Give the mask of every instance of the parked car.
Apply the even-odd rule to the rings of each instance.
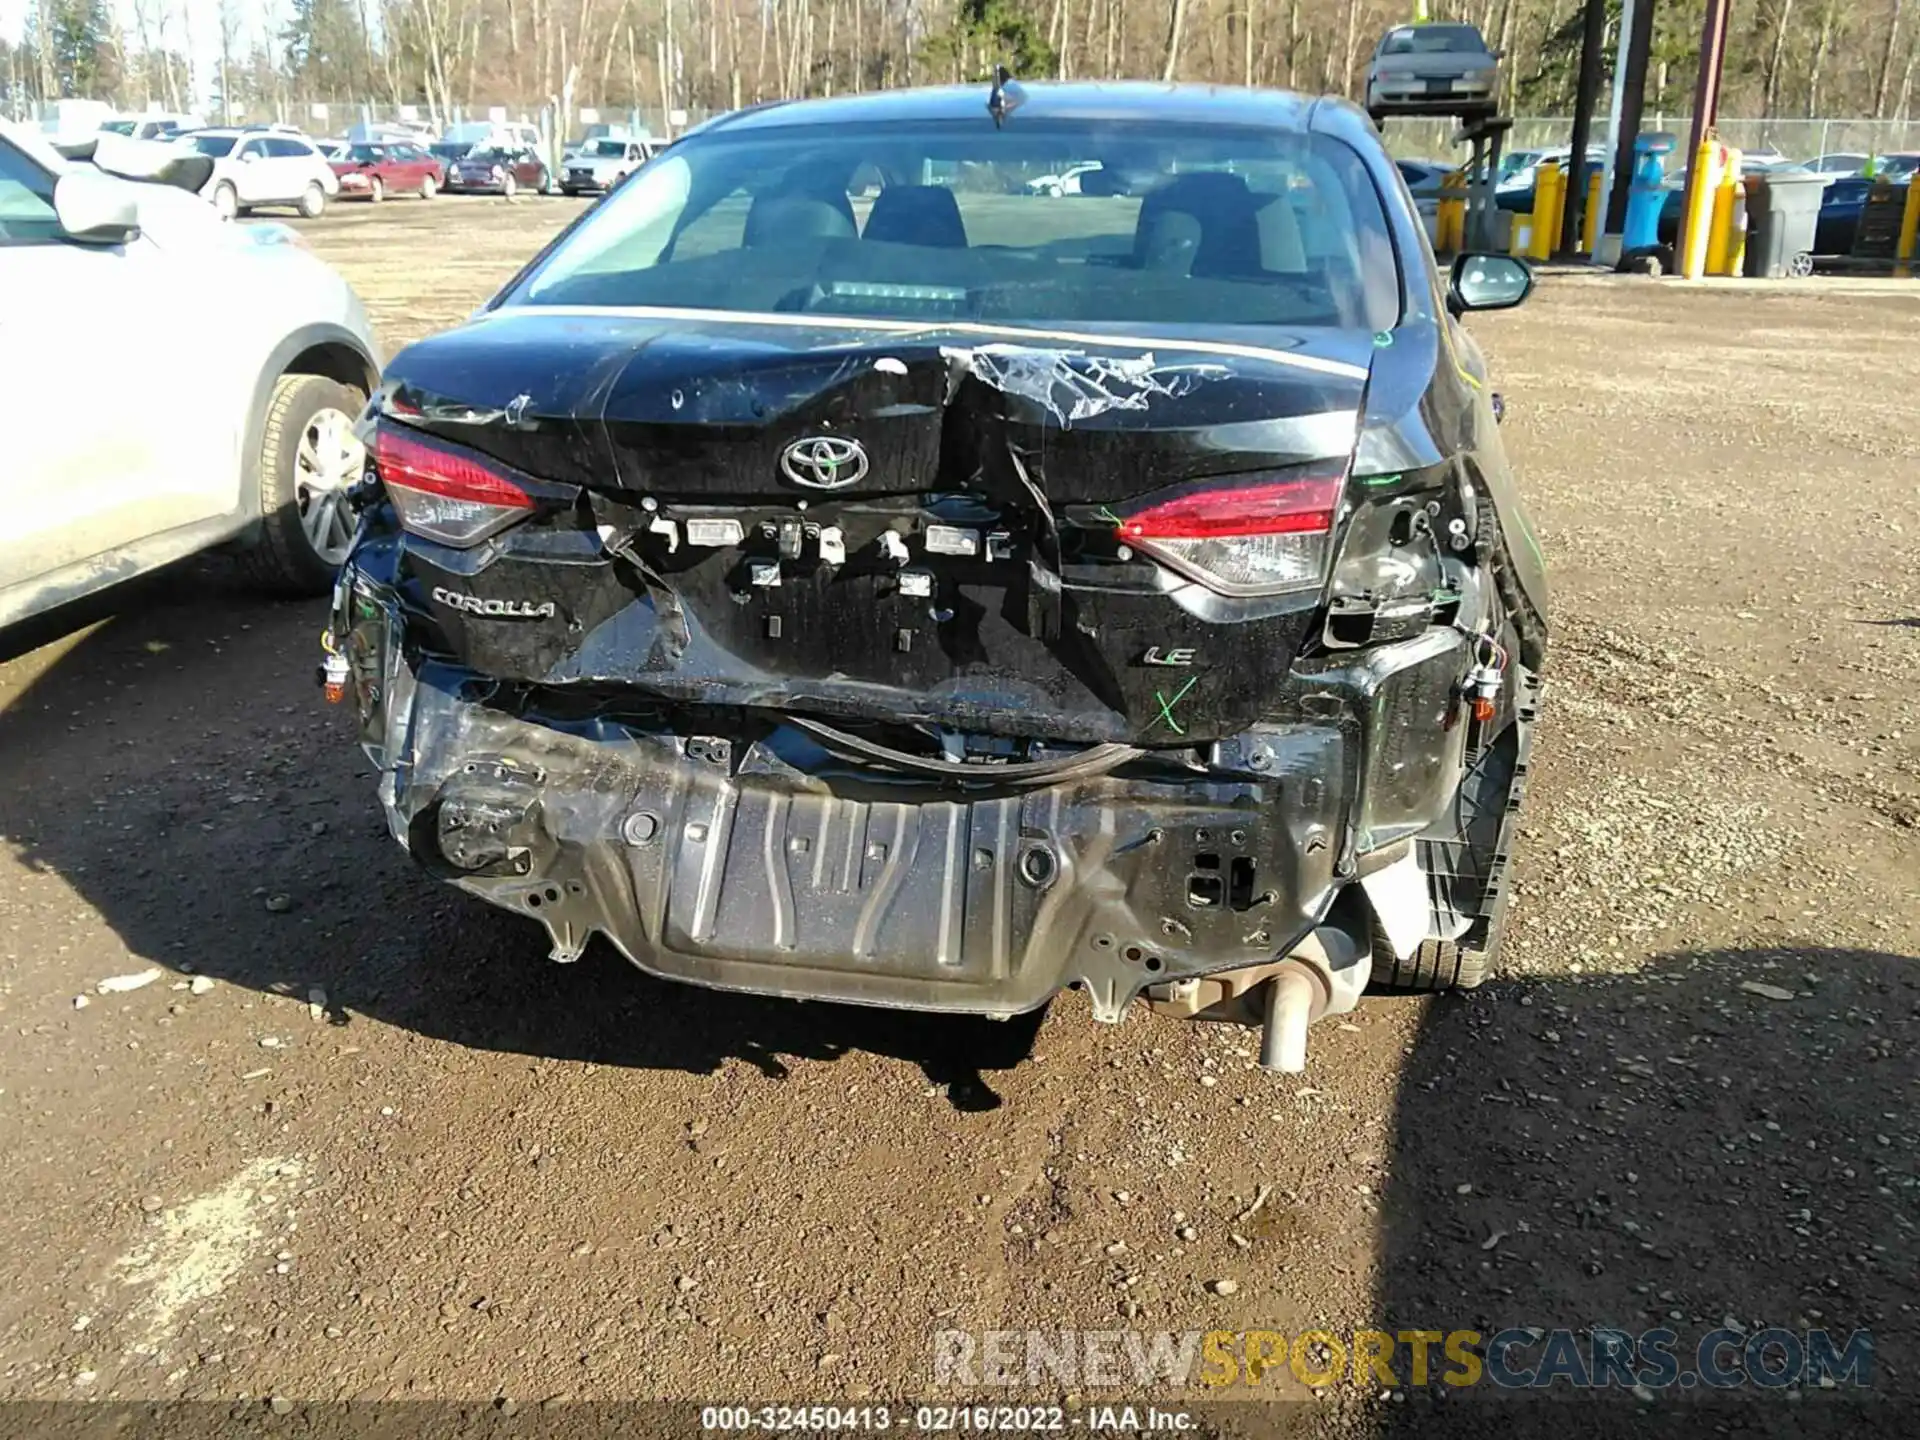
[[[456,164],[451,174],[460,191],[495,192],[510,198],[523,188],[545,194],[555,193],[557,186],[544,161],[532,150],[520,147],[476,149]]]
[[[1054,196],[1078,195],[1083,193],[1082,184],[1086,176],[1102,170],[1100,162],[1087,162],[1070,166],[1057,173],[1044,174],[1027,181],[1024,187],[1027,193]]]
[[[643,164],[651,155],[651,142],[603,137],[590,142],[565,162],[560,182],[562,190],[569,195],[607,191]]]
[[[441,161],[424,148],[403,141],[380,144],[350,144],[345,157],[331,163],[343,198],[363,198],[375,204],[392,194],[413,194],[430,201],[441,187],[444,176]]]
[[[458,189],[456,170],[457,163],[475,148],[473,142],[464,142],[440,140],[427,147],[430,153],[441,163],[443,170],[443,189],[451,192]]]
[[[1495,186],[1495,204],[1498,209],[1515,213],[1531,214],[1535,206],[1538,178],[1541,167],[1550,162],[1558,165],[1563,173],[1568,169],[1571,153],[1570,146],[1555,146],[1528,152],[1529,158],[1509,171]],[[1606,157],[1605,146],[1588,146],[1579,184],[1589,184],[1592,176],[1602,170]]]
[[[210,547],[231,549],[247,574],[271,588],[297,594],[325,593],[351,536],[344,494],[359,478],[363,454],[352,425],[377,377],[377,353],[365,310],[346,283],[281,225],[227,224],[195,194],[203,174],[192,172],[182,188],[115,177],[0,122],[0,383],[18,417],[0,471],[0,625],[7,625]],[[158,171],[205,172],[209,160],[169,147]],[[75,316],[111,317],[110,333]]]
[[[542,144],[539,128],[532,124],[521,122],[470,121],[451,125],[439,136],[442,143],[463,144],[469,147],[540,149]]]
[[[1862,174],[1869,164],[1872,157],[1864,153],[1850,152],[1837,152],[1821,155],[1805,162],[1807,168],[1815,172],[1843,177]]]
[[[327,201],[339,193],[339,178],[311,140],[295,134],[222,128],[210,128],[185,134],[176,142],[216,161],[213,175],[203,192],[223,217],[232,218],[263,206],[292,207],[309,219],[323,214]]]
[[[1823,191],[1817,222],[1813,254],[1823,256],[1844,256],[1852,253],[1868,197],[1878,182],[1874,178],[1862,175],[1835,177]]]
[[[1442,187],[1446,179],[1458,166],[1445,162],[1402,159],[1394,162],[1416,204],[1424,214],[1437,207]]]
[[[410,346],[389,365],[368,431],[372,456],[361,529],[336,594],[323,676],[354,707],[391,830],[430,873],[544,926],[560,962],[602,934],[644,970],[723,989],[1005,1017],[1081,988],[1098,1020],[1118,1021],[1136,996],[1177,1014],[1264,1021],[1268,1064],[1299,1068],[1309,1019],[1351,1009],[1369,980],[1424,989],[1479,983],[1496,946],[1546,637],[1544,576],[1500,440],[1485,361],[1457,315],[1520,303],[1533,281],[1523,261],[1469,254],[1441,277],[1374,127],[1344,102],[1205,87],[1032,84],[1003,129],[985,123],[986,87],[895,91],[739,111],[680,141],[554,242],[469,323]],[[1158,167],[1129,233],[1114,235],[1112,208],[1020,196],[1017,180],[1040,145]],[[871,166],[890,179],[861,220],[848,190]],[[999,187],[924,184],[939,157]]]
[[[1496,107],[1497,56],[1487,45],[1478,28],[1470,24],[1424,23],[1393,27],[1382,37],[1366,70],[1366,108],[1377,123],[1388,116],[1444,114],[1471,118],[1492,115]]]
[[[170,140],[184,133],[202,128],[204,122],[195,117],[177,114],[160,114],[122,117],[105,122],[100,127],[100,131],[139,140]]]

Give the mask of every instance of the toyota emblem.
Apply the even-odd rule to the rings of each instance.
[[[868,459],[864,449],[856,440],[835,436],[814,436],[795,441],[787,446],[781,455],[780,466],[782,473],[793,482],[806,487],[827,490],[839,489],[857,483],[868,471]]]

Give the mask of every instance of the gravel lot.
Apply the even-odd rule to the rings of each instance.
[[[1147,1017],[1096,1029],[1077,996],[1022,1024],[974,1024],[710,994],[647,980],[606,951],[554,968],[538,930],[429,882],[383,834],[365,764],[312,682],[323,607],[262,605],[201,564],[0,644],[0,1136],[0,1398],[915,1399],[931,1395],[935,1329],[1671,1327],[1687,1340],[1726,1322],[1875,1332],[1874,1429],[1920,1403],[1920,700],[1919,286],[1818,281],[1722,290],[1563,275],[1520,311],[1475,320],[1507,401],[1508,442],[1553,570],[1555,641],[1504,975],[1470,997],[1370,998],[1350,1024],[1316,1026],[1305,1078],[1258,1073],[1252,1033]],[[305,233],[360,289],[390,350],[462,317],[581,204],[469,199],[338,209]],[[1329,1433],[1364,1434],[1468,1412],[1480,1396],[1414,1404],[1347,1381],[1292,1412]],[[1771,1392],[1741,1422],[1786,1434],[1829,1397]],[[1687,1400],[1580,1402],[1625,1424]],[[101,994],[100,981],[152,971],[150,984]],[[1310,1394],[1276,1371],[1259,1394]]]

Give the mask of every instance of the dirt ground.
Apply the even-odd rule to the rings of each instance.
[[[649,980],[603,949],[567,969],[548,964],[540,931],[430,882],[383,833],[366,764],[313,684],[322,605],[264,605],[202,563],[0,644],[0,1055],[0,1398],[461,1399],[919,1400],[933,1397],[936,1330],[967,1330],[1673,1328],[1686,1344],[1720,1325],[1874,1332],[1867,1433],[1894,1433],[1920,1415],[1920,699],[1920,285],[1823,283],[1725,290],[1551,275],[1524,309],[1474,320],[1507,401],[1506,437],[1553,572],[1555,632],[1504,973],[1472,996],[1368,999],[1349,1024],[1316,1026],[1304,1078],[1259,1073],[1251,1033],[1138,1015],[1101,1029],[1073,996],[1028,1023],[978,1024],[712,994]],[[304,232],[360,289],[390,350],[464,316],[581,205],[528,198],[342,207]],[[1260,1387],[1327,1434],[1387,1433],[1487,1413],[1478,1391],[1444,1400],[1344,1380],[1314,1392],[1276,1371]],[[1554,1410],[1634,1428],[1690,1399],[1616,1392]],[[1773,1389],[1734,1418],[1784,1435],[1831,1396]],[[153,969],[152,984],[102,995],[98,982]]]

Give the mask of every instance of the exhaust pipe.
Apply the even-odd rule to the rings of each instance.
[[[1307,1030],[1322,994],[1306,966],[1290,961],[1281,971],[1266,983],[1266,1006],[1259,1061],[1263,1069],[1293,1075],[1305,1070]]]
[[[1312,932],[1285,956],[1271,962],[1162,983],[1146,990],[1148,1005],[1161,1012],[1188,1018],[1260,1025],[1262,1030],[1259,1064],[1264,1070],[1295,1075],[1305,1070],[1307,1029],[1316,1020],[1354,1010],[1370,976],[1369,950],[1336,924],[1324,924]]]
[[[1293,1075],[1305,1070],[1308,1025],[1329,1014],[1345,1014],[1354,1009],[1367,982],[1369,967],[1361,962],[1366,958],[1352,937],[1337,927],[1321,926],[1282,962],[1266,983],[1264,1020],[1259,1062],[1264,1070]]]

